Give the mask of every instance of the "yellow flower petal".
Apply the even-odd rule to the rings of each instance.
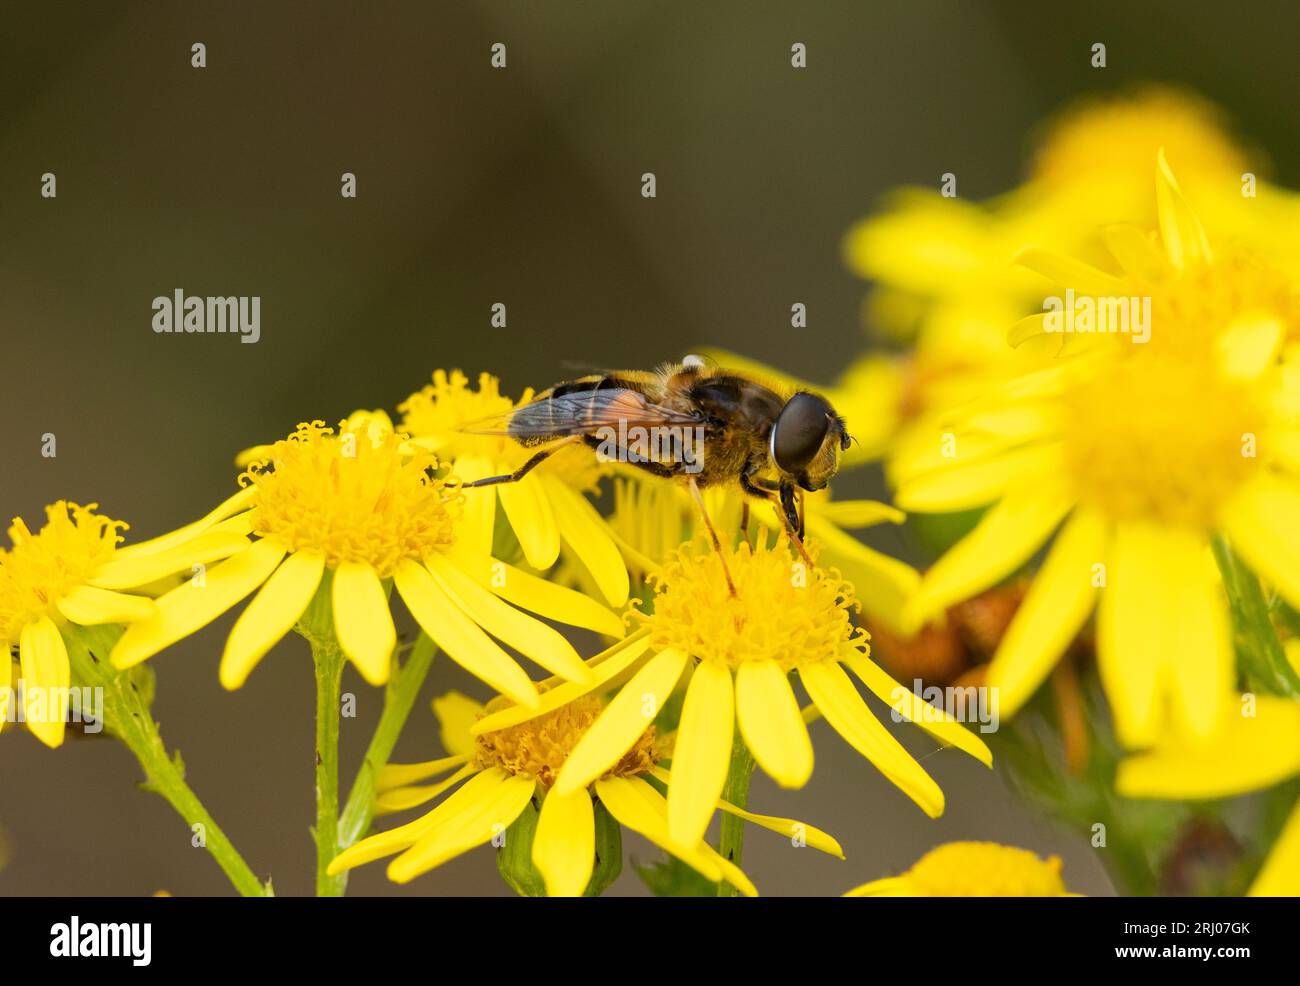
[[[1171,626],[1184,615],[1168,609],[1175,601],[1165,584],[1166,566],[1161,563],[1158,553],[1179,548],[1179,534],[1148,524],[1131,522],[1116,529],[1106,583],[1099,606],[1097,627],[1099,672],[1114,714],[1117,737],[1128,747],[1148,746],[1156,739],[1161,724],[1159,694],[1161,671],[1180,656],[1172,653]]]
[[[501,484],[497,489],[503,509],[530,565],[539,570],[549,569],[558,558],[561,542],[559,528],[544,489],[537,476],[529,475],[519,482]]]
[[[450,776],[433,785],[400,787],[379,792],[375,798],[374,811],[377,816],[406,810],[428,802],[476,772],[478,768],[472,764],[464,764],[461,768]]]
[[[493,485],[466,490],[463,502],[459,540],[477,551],[490,554],[493,545],[498,487]],[[497,467],[490,459],[474,456],[461,456],[453,462],[452,471],[453,476],[462,482],[470,482],[498,475],[509,470]]]
[[[535,686],[521,668],[471,620],[464,613],[446,594],[427,569],[408,560],[401,563],[394,574],[396,587],[417,622],[448,656],[479,678],[520,704],[535,707],[539,702]]]
[[[115,552],[113,557],[95,571],[89,580],[91,585],[106,589],[122,589],[144,586],[177,572],[188,572],[197,564],[205,565],[234,555],[248,547],[248,538],[240,534],[223,531],[209,531],[192,539],[149,553],[126,553],[125,549]]]
[[[842,896],[851,897],[885,896],[894,897],[907,897],[914,896],[915,892],[910,881],[907,877],[890,877],[869,882],[849,890]]]
[[[324,556],[303,551],[292,553],[271,575],[236,622],[226,642],[221,661],[219,676],[222,686],[232,690],[241,687],[261,659],[296,623],[317,591],[324,569]]]
[[[718,859],[705,856],[697,847],[693,849],[681,846],[670,837],[667,824],[666,805],[663,798],[641,778],[607,777],[596,781],[595,790],[602,803],[618,823],[640,834],[653,844],[690,865],[708,879],[715,882],[722,879],[723,871]]]
[[[543,801],[532,845],[532,862],[544,879],[549,897],[581,897],[589,882],[594,868],[595,844],[595,823],[591,795],[583,788],[565,796],[551,790]]]
[[[946,553],[922,578],[918,590],[906,606],[902,620],[907,628],[916,631],[929,619],[942,613],[952,604],[972,597],[1010,575],[1026,562],[1050,535],[1068,511],[1071,504],[1062,497],[1037,484],[1012,491],[988,511],[973,530]]]
[[[555,477],[546,476],[538,479],[545,482],[548,495],[563,540],[592,575],[602,594],[611,606],[619,607],[627,602],[630,586],[626,565],[608,530],[606,523],[592,505],[580,494]]]
[[[814,499],[809,506],[830,522],[840,527],[853,530],[864,529],[884,523],[901,524],[905,521],[906,517],[903,511],[891,505],[872,500],[842,500],[821,502]]]
[[[1232,693],[1235,669],[1235,656],[1229,614],[1219,575],[1205,544],[1189,536],[1181,541],[1181,554],[1174,553],[1160,559],[1165,586],[1173,607],[1162,615],[1168,620],[1170,645],[1165,669],[1180,727],[1195,740],[1208,740],[1217,733],[1225,708],[1224,698]]]
[[[1198,218],[1185,199],[1161,147],[1158,153],[1156,176],[1156,195],[1158,223],[1168,257],[1173,266],[1181,269],[1196,261],[1211,262],[1212,254],[1205,232]]]
[[[1271,476],[1262,475],[1243,486],[1224,511],[1223,521],[1232,546],[1260,576],[1268,580],[1293,607],[1300,607],[1300,492],[1289,483]]]
[[[749,897],[756,897],[760,895],[758,889],[741,869],[729,860],[722,856],[707,843],[702,841],[699,845],[697,851],[703,858],[710,861],[719,868],[725,881],[740,891],[742,895]]]
[[[784,788],[801,788],[812,774],[814,760],[813,747],[802,719],[796,698],[786,676],[775,660],[743,662],[736,672],[735,699],[738,722],[746,745],[764,771]]]
[[[1045,390],[1052,396],[1061,389],[1060,367],[1054,367],[1056,372],[1044,378],[1044,372],[1025,374],[984,400],[985,409],[979,410],[979,403],[969,405],[958,435],[948,415],[932,416],[918,423],[899,439],[899,447],[888,464],[888,482],[901,493],[915,480],[934,472],[953,469],[959,464],[972,464],[1000,457],[1026,444],[1039,442],[1055,425],[1033,389]],[[1032,391],[1028,396],[1017,399],[1010,396],[1012,386]],[[955,438],[956,446],[949,444]]]
[[[404,883],[501,834],[518,818],[533,796],[536,784],[530,776],[508,774],[499,768],[491,768],[479,774],[435,810],[434,814],[441,813],[436,823],[388,867],[388,875],[394,882]]]
[[[577,682],[589,682],[593,676],[570,643],[557,631],[507,604],[461,572],[448,557],[435,552],[426,559],[428,569],[442,588],[472,620],[489,633],[553,673]]]
[[[1082,627],[1096,601],[1095,566],[1103,565],[1106,557],[1106,525],[1098,514],[1080,508],[1067,520],[1014,617],[990,665],[986,685],[996,691],[999,713],[1006,716],[1014,715],[1033,694]]]
[[[1166,277],[1170,271],[1170,265],[1147,231],[1130,224],[1115,224],[1102,228],[1099,232],[1101,239],[1109,251],[1125,272],[1148,281],[1157,281]]]
[[[799,670],[801,680],[819,711],[837,732],[925,811],[931,817],[938,817],[944,810],[944,796],[937,784],[872,714],[844,671],[835,662],[824,661],[803,665]]]
[[[576,699],[593,692],[609,690],[617,686],[619,679],[636,667],[643,659],[650,646],[650,638],[647,630],[621,641],[589,662],[595,672],[592,682],[588,684],[564,682],[542,693],[539,701],[535,706],[514,705],[493,713],[474,723],[470,731],[475,736],[509,727],[547,714]],[[598,664],[596,658],[604,658]]]
[[[113,561],[161,552],[195,538],[216,525],[253,506],[258,495],[258,487],[250,484],[237,492],[200,519],[176,530],[147,541],[121,547],[113,555]]]
[[[1043,312],[1020,319],[1012,326],[1007,335],[1007,342],[1013,348],[1018,348],[1026,343],[1049,335],[1047,324],[1048,312]],[[1056,335],[1056,352],[1064,342],[1064,335]]]
[[[1240,711],[1223,717],[1222,727],[1209,744],[1191,745],[1170,734],[1154,750],[1126,758],[1118,766],[1115,789],[1124,796],[1175,799],[1214,799],[1232,797],[1273,785],[1300,772],[1300,702],[1260,694],[1253,699],[1253,715],[1244,714],[1252,708],[1244,704]]]
[[[616,695],[574,747],[556,779],[554,789],[565,795],[584,788],[616,764],[645,731],[673,691],[686,666],[687,654],[667,648],[648,661]]]
[[[383,685],[389,678],[392,654],[396,646],[396,634],[387,596],[379,576],[371,566],[363,562],[342,562],[335,571],[332,590],[333,612],[336,632],[341,650],[353,662],[367,682],[373,685]]]
[[[56,749],[63,742],[71,676],[71,670],[66,648],[58,629],[48,617],[41,616],[34,622],[24,625],[20,634],[20,661],[24,690],[24,713],[28,730],[45,745]],[[10,659],[6,653],[2,659],[7,663]]]
[[[1217,730],[1224,696],[1230,691],[1234,662],[1228,619],[1217,576],[1201,537],[1182,530],[1143,524],[1121,526],[1098,621],[1099,669],[1115,714],[1117,735],[1127,746],[1147,746],[1156,739],[1163,722],[1162,688],[1171,688],[1179,724],[1194,737],[1206,739]]]
[[[930,704],[896,681],[885,671],[863,654],[845,657],[845,663],[870,691],[909,721],[917,725],[942,743],[965,752],[988,767],[992,767],[992,753],[982,739],[946,711]]]
[[[845,858],[844,853],[838,841],[824,831],[798,820],[754,813],[730,804],[724,799],[719,799],[718,806],[720,810],[787,837],[793,842],[811,847],[841,859]]]
[[[441,823],[482,799],[500,784],[505,772],[495,769],[477,773],[461,789],[420,818],[390,830],[374,834],[346,849],[333,859],[327,871],[330,876],[408,848],[413,845],[425,834],[437,828]]]
[[[418,763],[406,764],[386,764],[377,775],[375,786],[376,790],[382,792],[410,785],[446,772],[466,763],[467,757],[464,753]]]
[[[471,729],[482,716],[484,709],[482,704],[455,690],[434,698],[432,707],[440,727],[440,739],[444,748],[450,753],[458,756],[471,757],[475,751],[476,744]]]
[[[540,578],[485,554],[477,553],[459,545],[450,555],[460,570],[493,593],[525,610],[567,625],[583,628],[611,637],[623,637],[624,629],[621,619],[610,609],[582,594]]]
[[[1022,251],[1015,259],[1015,263],[1034,271],[1055,284],[1096,295],[1117,296],[1123,294],[1123,282],[1112,275],[1081,261],[1037,247],[1032,247]]]
[[[896,501],[903,510],[928,513],[961,511],[986,505],[1004,496],[1013,485],[1024,486],[1025,476],[1048,476],[1062,467],[1061,442],[1016,447],[995,455],[977,458],[971,461],[958,460],[950,465],[914,476],[898,490]]]
[[[114,648],[111,657],[112,664],[119,669],[131,667],[152,656],[171,644],[203,627],[244,598],[270,576],[286,553],[284,548],[272,539],[260,539],[246,549],[206,571],[202,580],[191,579],[158,599],[155,614],[128,627]]]
[[[57,601],[57,607],[62,615],[72,622],[80,625],[87,626],[115,623],[130,623],[152,616],[156,609],[153,600],[140,596],[125,594],[88,585],[76,586]]]
[[[754,813],[736,806],[720,797],[716,803],[719,810],[787,837],[797,844],[806,845],[842,859],[845,855],[838,841],[824,831],[798,820]],[[662,767],[656,767],[650,772],[667,786],[671,787],[671,773]]]
[[[719,663],[706,661],[696,665],[685,695],[673,754],[673,781],[668,790],[667,803],[670,836],[677,842],[690,846],[703,839],[726,781],[736,724],[733,687],[730,669]]]

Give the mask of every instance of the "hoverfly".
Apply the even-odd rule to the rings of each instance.
[[[507,435],[524,446],[541,448],[515,472],[465,483],[470,488],[517,481],[563,446],[582,441],[604,457],[624,461],[658,477],[684,481],[701,513],[715,548],[720,551],[720,541],[706,511],[700,489],[733,482],[749,497],[773,502],[784,526],[804,558],[802,492],[822,490],[838,469],[840,453],[852,443],[844,422],[825,398],[809,392],[778,389],[740,373],[709,365],[701,357],[687,356],[681,363],[664,365],[654,371],[614,371],[586,376],[552,386],[528,403],[500,417],[464,426],[467,433]],[[747,501],[742,528],[748,519]]]

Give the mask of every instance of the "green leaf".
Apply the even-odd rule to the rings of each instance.
[[[653,864],[636,866],[637,872],[656,897],[717,897],[718,885],[676,858],[667,855],[660,861]]]
[[[1213,549],[1231,607],[1235,648],[1248,684],[1252,688],[1271,694],[1292,698],[1300,697],[1300,677],[1289,662],[1272,622],[1269,606],[1257,577],[1242,563],[1222,536],[1213,538]]]

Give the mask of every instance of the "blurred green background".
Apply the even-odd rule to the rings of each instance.
[[[493,3],[0,4],[0,320],[7,372],[0,393],[0,515],[36,521],[54,498],[94,501],[145,538],[193,519],[233,489],[233,454],[315,417],[333,421],[360,407],[393,407],[439,366],[498,372],[509,392],[571,376],[574,363],[646,368],[707,341],[827,380],[866,344],[860,313],[865,287],[841,263],[842,234],[891,187],[957,174],[962,197],[993,195],[1017,182],[1035,123],[1072,97],[1148,80],[1185,84],[1223,105],[1246,140],[1268,150],[1279,183],[1300,185],[1295,51],[1300,9],[1295,3],[1107,2],[1083,4],[928,3]],[[192,783],[258,873],[273,875],[279,893],[310,892],[313,704],[307,646],[291,636],[234,695],[219,690],[215,666],[230,616],[156,658],[163,738],[183,752]],[[4,894],[209,894],[229,891],[219,871],[161,799],[135,790],[139,770],[123,748],[87,739],[50,752],[23,734],[0,737],[0,827],[14,856],[0,878]],[[989,838],[1062,855],[1072,889],[1110,892],[1096,850],[1029,813],[979,766],[909,730],[902,736],[948,793],[946,817],[932,823],[822,724],[813,729],[819,764],[809,788],[792,795],[758,778],[750,807],[809,820],[839,836],[850,860],[829,860],[753,830],[745,866],[766,894],[828,894],[903,868],[938,841]],[[262,341],[248,346],[229,336],[157,336],[150,328],[152,298],[175,291],[262,297]],[[507,894],[483,849],[397,891],[374,865],[353,874],[354,893]],[[451,686],[482,696],[482,686],[440,661],[398,751],[400,760],[432,757],[435,729],[426,698]],[[355,765],[376,715],[379,697],[352,675],[360,716],[342,723],[345,760]],[[841,495],[879,495],[879,476],[862,471],[837,484]],[[612,892],[645,893],[629,867]],[[58,199],[40,198],[40,175],[57,174]],[[808,328],[789,328],[793,302],[808,305]],[[342,172],[357,174],[358,198],[339,197]],[[1095,40],[1108,44],[1108,68],[1088,65]],[[791,43],[807,44],[808,68],[790,68]],[[508,328],[490,328],[489,307],[508,305]],[[489,47],[507,45],[508,69],[489,67]],[[640,176],[656,173],[658,198],[641,198]],[[207,45],[207,68],[190,67],[192,43]],[[45,432],[57,435],[57,459],[39,455]],[[644,842],[627,841],[634,860],[655,858]]]

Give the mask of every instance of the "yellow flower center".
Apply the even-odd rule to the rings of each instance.
[[[550,787],[576,744],[604,709],[605,703],[599,697],[585,696],[544,715],[498,731],[481,734],[475,738],[477,763],[482,768],[499,767],[512,774],[523,774],[534,777],[545,787]],[[603,776],[629,777],[647,773],[658,762],[656,729],[651,725],[615,766]]]
[[[22,627],[43,616],[57,617],[55,603],[70,591],[85,583],[91,574],[113,554],[127,524],[96,514],[97,504],[81,506],[63,500],[46,507],[47,522],[34,536],[21,518],[16,518],[8,531],[13,547],[7,550],[0,548],[0,643],[17,643]]]
[[[1054,856],[1044,861],[1028,850],[987,842],[953,842],[937,847],[918,860],[906,875],[917,896],[964,897],[987,896],[1060,896],[1067,893],[1061,877],[1062,860]]]
[[[1152,162],[1161,146],[1183,176],[1236,177],[1249,169],[1241,150],[1226,136],[1219,111],[1212,104],[1176,90],[1152,89],[1134,97],[1106,98],[1075,106],[1055,122],[1035,158],[1031,176],[1061,189],[1082,181],[1113,181],[1131,184],[1135,191],[1146,195]]]
[[[389,577],[402,559],[421,559],[439,547],[453,543],[457,502],[444,498],[445,482],[435,477],[438,461],[429,453],[402,454],[402,437],[391,433],[372,436],[345,431],[339,435],[319,422],[301,424],[292,436],[273,445],[269,462],[254,463],[242,477],[259,489],[253,513],[253,531],[274,538],[291,551],[304,550],[322,554],[332,568],[344,562],[366,562],[382,577]]]
[[[470,389],[468,378],[459,370],[436,370],[431,383],[411,396],[397,408],[403,415],[400,428],[415,438],[424,441],[445,460],[450,461],[463,457],[487,459],[505,474],[522,466],[538,449],[523,446],[507,435],[475,434],[463,431],[464,427],[500,418],[515,408],[531,401],[534,395],[531,389],[526,390],[517,404],[499,392],[499,379],[485,372],[479,375],[477,391]],[[561,449],[537,467],[537,471],[557,476],[576,489],[593,490],[601,471],[597,459],[584,445],[573,445]],[[501,421],[494,424],[501,431]]]
[[[463,455],[477,456],[491,459],[518,458],[521,464],[529,455],[524,449],[507,436],[465,434],[461,429],[506,414],[517,405],[499,392],[499,379],[487,373],[480,373],[477,390],[470,389],[468,378],[460,370],[444,371],[434,371],[432,383],[413,394],[397,408],[403,415],[399,428],[417,438],[428,439],[436,450],[449,459]],[[531,400],[532,393],[527,391],[521,403]]]
[[[734,597],[728,587],[721,557],[711,547],[685,546],[658,572],[650,577],[656,588],[653,614],[646,617],[656,648],[672,647],[703,660],[717,661],[733,669],[747,661],[775,660],[787,671],[804,663],[832,660],[851,650],[867,653],[867,633],[853,626],[849,615],[857,609],[852,586],[832,571],[809,566],[791,553],[783,539],[770,548],[764,542],[754,549],[747,542],[735,550],[724,547],[727,566],[736,589]]]
[[[1262,316],[1288,321],[1295,316],[1282,279],[1237,257],[1153,284],[1130,278],[1123,290],[1134,297],[1151,297],[1150,340],[1142,345],[1125,336],[1115,337],[1113,359],[1091,365],[1066,388],[1060,410],[1067,466],[1081,499],[1116,520],[1148,519],[1197,527],[1213,526],[1220,507],[1257,466],[1270,416],[1258,381],[1229,375],[1219,344],[1231,326]]]

